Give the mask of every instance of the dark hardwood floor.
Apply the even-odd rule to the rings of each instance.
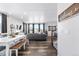
[[[21,50],[23,49],[19,50],[19,51],[18,55],[21,56],[56,56],[57,55],[57,51],[54,47],[53,48],[51,44],[46,41],[30,41],[30,45],[25,49],[27,50]]]

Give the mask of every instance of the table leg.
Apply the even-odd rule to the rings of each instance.
[[[6,44],[6,56],[9,56],[9,46],[10,45]]]
[[[26,49],[26,44],[25,42],[23,46],[24,50]]]

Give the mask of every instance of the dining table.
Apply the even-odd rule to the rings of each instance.
[[[9,36],[4,37],[0,37],[0,46],[5,46],[6,47],[5,50],[6,51],[5,54],[7,56],[11,55],[9,53],[9,51],[10,47],[18,43],[22,38],[26,37],[27,36],[22,34],[20,35],[15,35],[15,37]]]

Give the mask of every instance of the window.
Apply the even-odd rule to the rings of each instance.
[[[40,24],[40,32],[43,32],[43,24]]]
[[[25,23],[23,23],[23,31],[26,35],[27,33],[27,24]]]
[[[32,33],[33,33],[33,25],[31,23],[29,26],[29,32]]]
[[[39,28],[38,24],[34,24],[34,33],[38,33],[39,32]]]
[[[0,33],[7,33],[7,15],[3,14],[0,14]]]
[[[45,24],[43,23],[32,23],[34,24],[30,23],[32,24],[28,24],[28,33],[33,33],[44,32],[45,30]]]

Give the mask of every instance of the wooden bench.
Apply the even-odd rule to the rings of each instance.
[[[15,51],[16,52],[16,56],[18,56],[18,49],[19,49],[23,46],[25,50],[26,40],[25,39],[21,39],[20,42],[15,45],[11,47],[10,48],[10,57],[12,53],[12,51]]]

